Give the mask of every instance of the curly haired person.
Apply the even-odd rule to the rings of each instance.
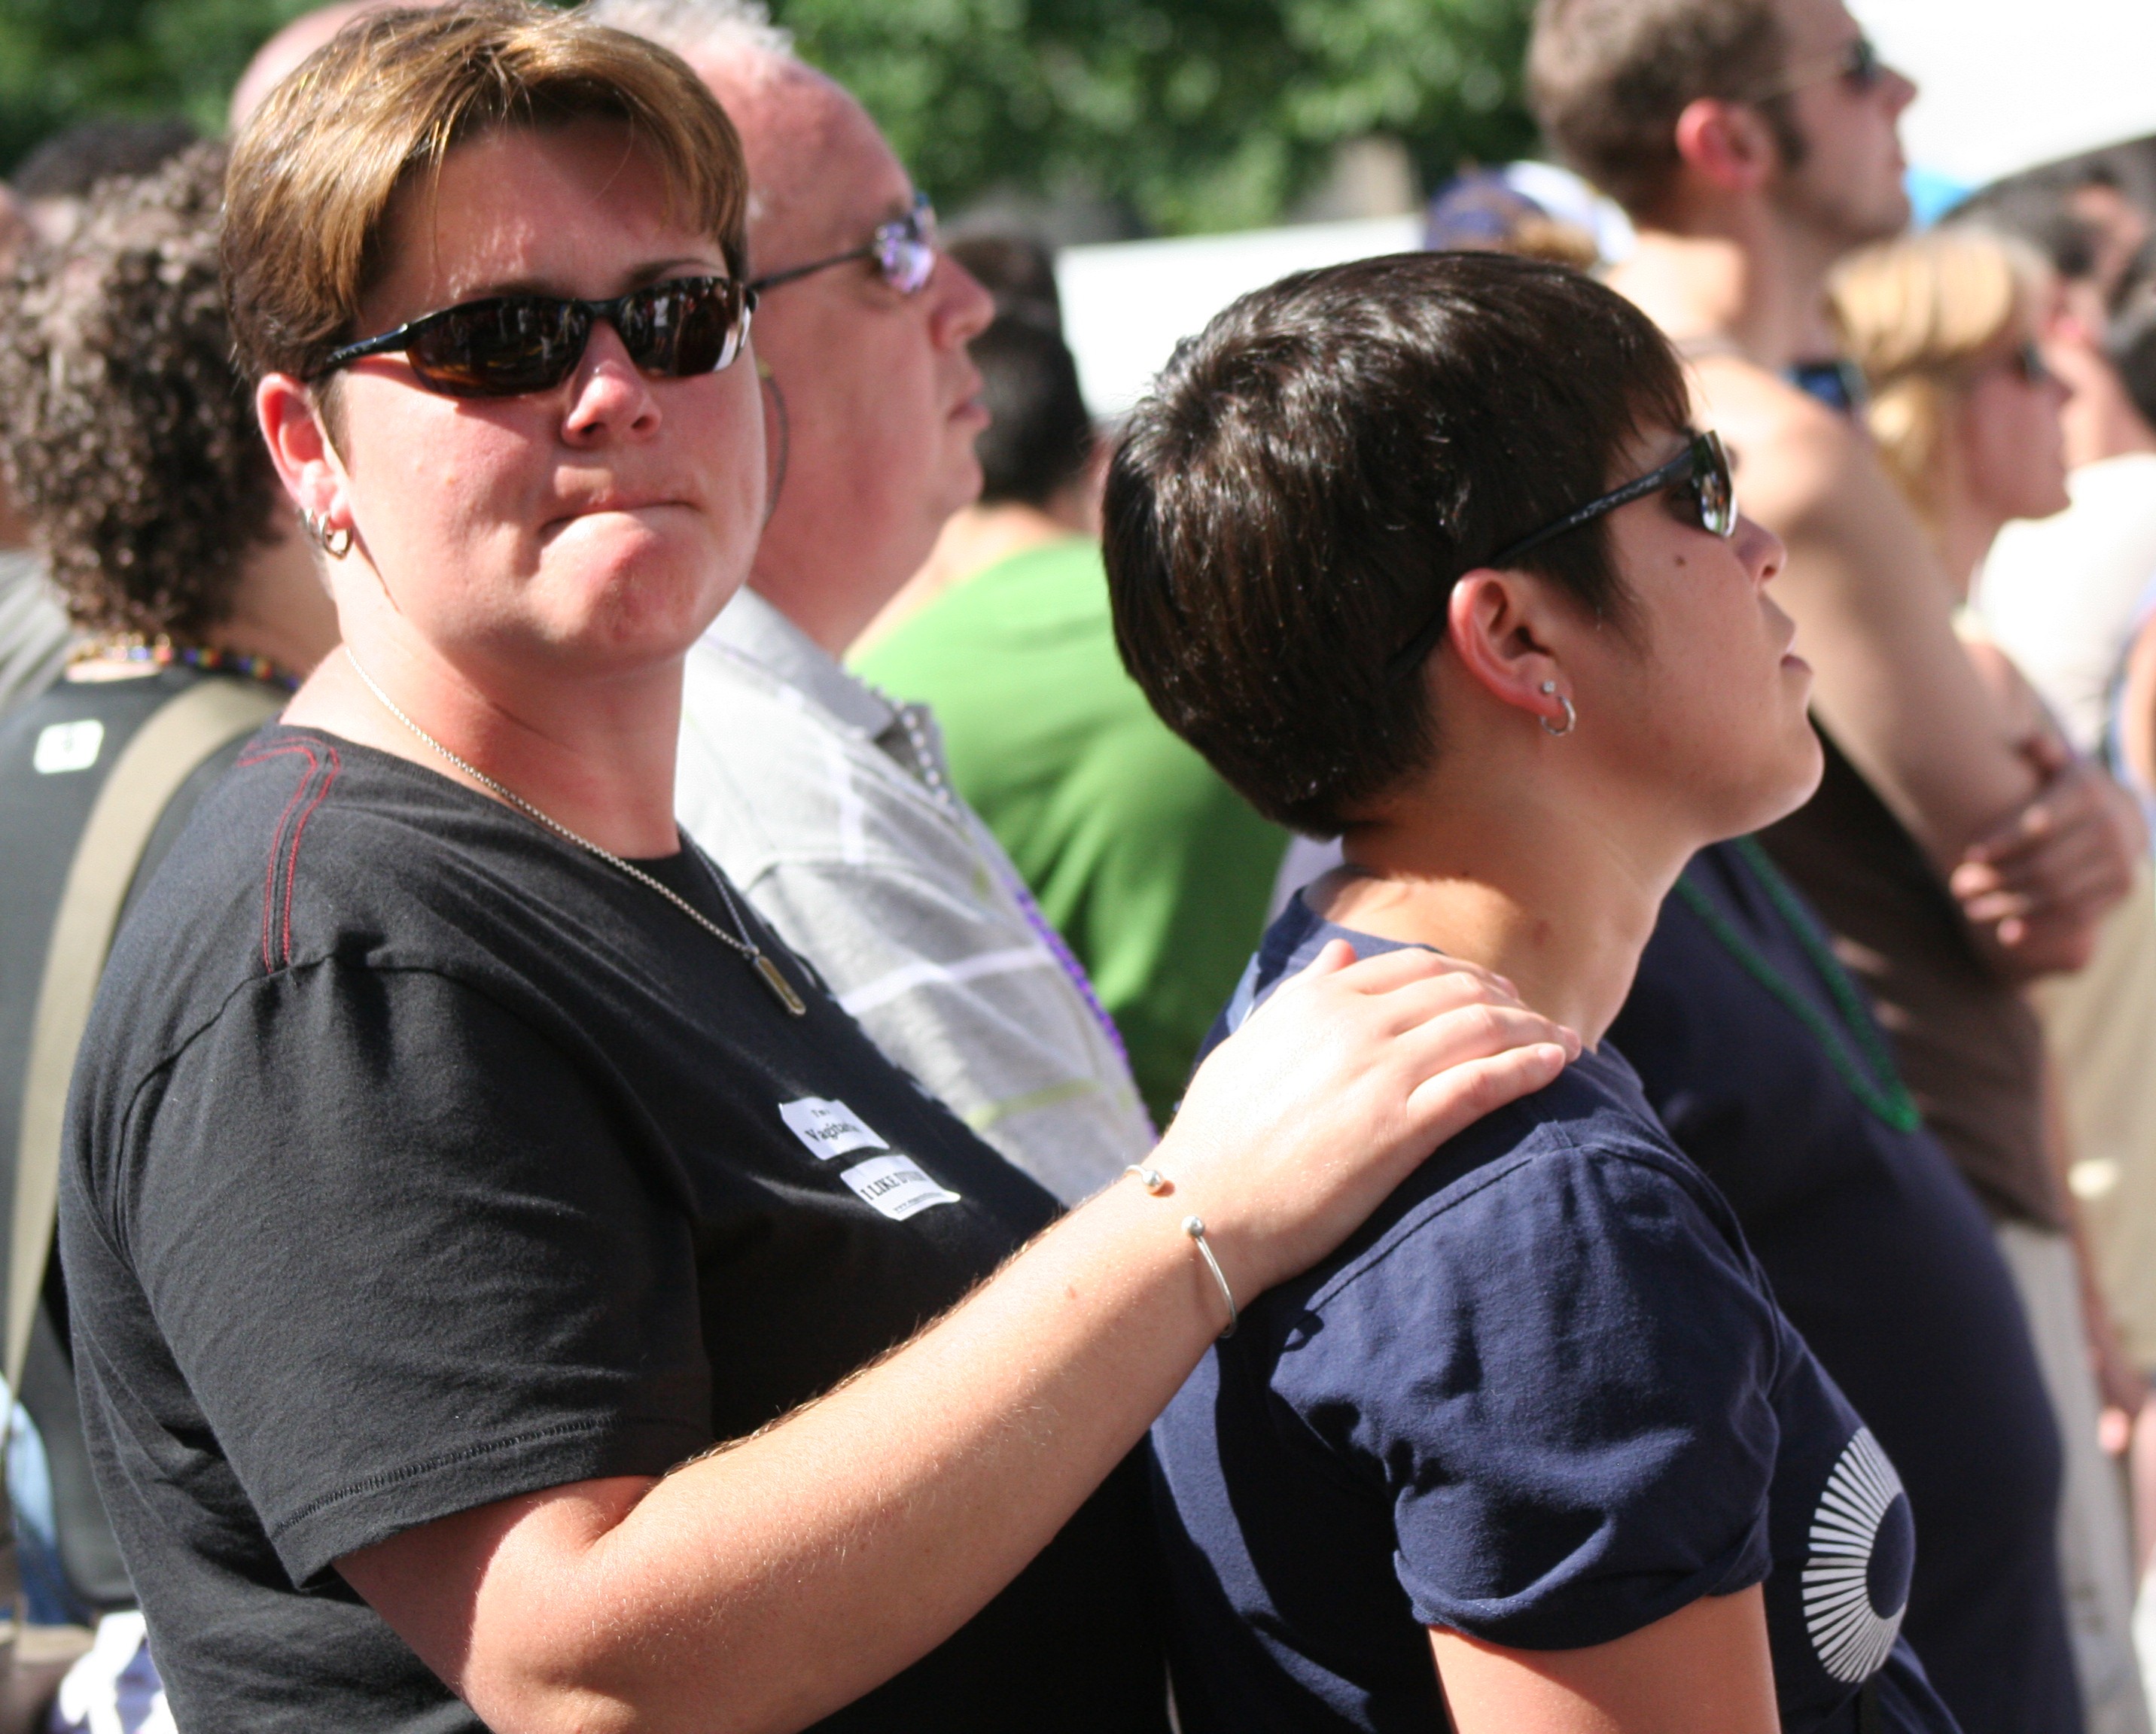
[[[89,199],[66,241],[29,251],[0,290],[0,460],[80,642],[65,675],[0,723],[0,1126],[16,1134],[5,1368],[40,1431],[50,1466],[55,1521],[48,1610],[71,1621],[141,1620],[92,1482],[76,1408],[59,1272],[48,1262],[59,1115],[79,1033],[119,908],[146,883],[194,808],[251,733],[336,639],[335,616],[280,495],[233,366],[216,259],[223,151],[201,145],[144,177],[107,179]],[[139,1644],[122,1634],[95,1653],[125,1666]]]

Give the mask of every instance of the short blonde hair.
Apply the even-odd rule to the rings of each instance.
[[[474,0],[445,10],[379,10],[356,19],[277,86],[238,136],[228,177],[221,259],[236,352],[250,380],[275,371],[311,380],[335,347],[362,334],[352,330],[362,300],[388,269],[386,223],[397,195],[422,173],[435,171],[456,145],[498,126],[546,130],[592,115],[621,121],[656,160],[675,217],[717,239],[735,275],[745,273],[747,172],[737,134],[716,100],[677,56],[643,39],[526,0]]]
[[[2032,334],[2049,270],[2039,255],[2021,243],[1974,228],[1951,228],[1866,248],[1852,255],[1835,273],[1831,286],[1834,310],[1872,392],[1866,418],[1900,489],[1928,521],[1936,517],[1937,461],[1941,443],[1971,369]]]

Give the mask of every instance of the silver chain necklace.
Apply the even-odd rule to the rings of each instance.
[[[659,894],[709,933],[742,956],[776,1000],[789,1014],[804,1015],[806,1004],[771,957],[753,942],[722,875],[712,876],[737,932],[730,934],[665,884],[625,859],[568,829],[445,746],[417,723],[389,697],[347,648],[345,652],[348,662],[371,692],[388,712],[434,752],[537,823]]]

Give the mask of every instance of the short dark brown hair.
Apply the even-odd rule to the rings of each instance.
[[[27,254],[0,295],[0,444],[10,481],[45,551],[74,623],[90,633],[195,642],[227,616],[246,557],[270,536],[273,513],[284,500],[258,430],[251,402],[234,372],[218,268],[218,217],[225,161],[222,146],[198,145],[142,179],[100,181],[69,239]]]
[[[274,371],[311,379],[331,350],[351,338],[361,300],[386,271],[385,226],[397,194],[463,141],[498,126],[547,129],[592,115],[621,121],[655,158],[678,218],[718,240],[732,273],[744,275],[747,177],[739,138],[716,100],[678,56],[641,38],[527,0],[471,0],[449,9],[373,11],[353,21],[275,88],[237,138],[228,174],[223,256],[234,332],[242,366],[251,380]]]
[[[1703,98],[1755,102],[1772,126],[1784,162],[1794,167],[1806,150],[1786,98],[1758,99],[1785,70],[1789,45],[1773,0],[1539,0],[1527,61],[1529,100],[1550,141],[1568,163],[1635,216],[1651,216],[1666,197],[1681,162],[1675,142],[1676,124],[1687,105]]]
[[[1406,254],[1301,274],[1241,299],[1178,350],[1111,459],[1105,500],[1105,547],[1117,642],[1126,664],[1161,716],[1265,815],[1312,835],[1336,834],[1428,762],[1437,746],[1424,680],[1389,674],[1388,662],[1444,605],[1459,575],[1610,486],[1625,446],[1645,429],[1685,424],[1688,396],[1669,342],[1633,305],[1570,268],[1492,254]],[[1622,631],[1627,604],[1599,518],[1520,561]]]
[[[983,378],[981,398],[991,419],[975,443],[983,476],[982,504],[1018,502],[1041,508],[1084,474],[1094,448],[1094,428],[1083,398],[1074,357],[1060,336],[1023,313],[1002,313],[968,345],[970,357]]]

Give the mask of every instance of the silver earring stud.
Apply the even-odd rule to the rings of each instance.
[[[1546,680],[1540,684],[1540,690],[1545,696],[1556,695],[1562,708],[1563,720],[1562,726],[1553,726],[1551,719],[1545,715],[1538,719],[1544,731],[1554,737],[1561,738],[1570,734],[1577,726],[1577,712],[1570,698],[1558,694],[1556,683],[1553,680]]]

